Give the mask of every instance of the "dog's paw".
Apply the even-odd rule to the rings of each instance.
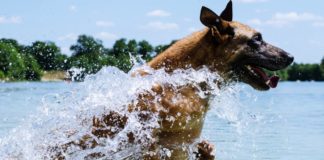
[[[213,160],[215,159],[215,155],[213,153],[214,149],[214,145],[211,144],[206,141],[203,141],[201,142],[196,145],[197,149],[197,152],[195,152],[196,155],[196,159],[199,160]]]

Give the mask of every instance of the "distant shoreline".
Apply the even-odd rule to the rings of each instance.
[[[40,80],[33,81],[27,80],[14,81],[10,80],[6,80],[0,79],[0,83],[4,83],[21,82],[56,82],[71,81],[70,77],[68,76],[66,71],[44,71],[41,76]],[[302,80],[291,81],[287,80],[281,80],[281,82],[314,82],[324,82],[324,81],[306,80],[302,81]]]
[[[65,71],[47,71],[43,73],[43,76],[42,76],[40,81],[42,82],[57,81],[64,81],[68,79],[68,77]]]
[[[0,79],[0,82],[4,83],[7,82],[56,82],[65,81],[69,81],[69,77],[67,75],[65,71],[44,71],[41,76],[40,80],[30,81],[32,80],[17,80],[19,81],[12,80]]]
[[[70,70],[69,75],[73,75],[74,80],[78,81],[82,81],[86,74],[96,74],[102,67],[109,66],[114,66],[127,73],[133,66],[132,60],[138,60],[145,63],[164,51],[177,41],[175,40],[165,45],[161,45],[153,46],[146,40],[137,41],[133,39],[129,40],[122,38],[115,41],[113,47],[109,48],[104,47],[102,41],[87,35],[80,35],[77,39],[76,43],[70,46],[72,53],[70,57],[62,53],[60,48],[54,43],[50,41],[36,41],[30,45],[26,46],[18,43],[15,39],[8,39],[4,38],[0,39],[0,57],[11,57],[9,58],[0,58],[0,81],[58,81],[71,80],[63,73],[67,70]],[[283,80],[295,81],[299,80],[304,81],[309,81],[313,80],[318,81],[324,81],[324,58],[318,63],[311,64],[295,63],[286,68],[286,69],[274,72],[265,70],[268,75],[278,75]]]

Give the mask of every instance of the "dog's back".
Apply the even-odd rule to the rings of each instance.
[[[154,69],[163,69],[170,74],[177,69],[199,69],[205,67],[211,71],[216,72],[222,76],[227,82],[232,81],[242,81],[259,90],[267,90],[276,86],[279,80],[274,76],[270,77],[265,74],[262,68],[273,70],[279,70],[285,68],[294,61],[292,56],[280,49],[264,42],[260,33],[253,29],[240,23],[231,21],[233,17],[232,10],[232,2],[230,1],[220,16],[215,13],[206,7],[202,7],[200,18],[202,23],[207,27],[201,31],[195,33],[177,42],[164,52],[160,54],[147,64]],[[202,97],[197,91],[206,89],[206,83],[194,84],[190,84],[175,86],[168,84],[157,84],[149,91],[145,91],[139,95],[135,103],[130,103],[128,107],[129,112],[137,111],[144,124],[150,117],[150,113],[158,114],[160,127],[153,131],[154,140],[144,146],[142,155],[144,159],[174,159],[181,160],[195,157],[198,159],[214,159],[212,153],[213,147],[205,141],[196,144],[194,152],[186,146],[191,146],[195,144],[201,133],[205,116],[208,110],[208,91]],[[72,142],[63,146],[63,151],[74,145],[83,148],[94,148],[98,146],[97,138],[113,138],[128,122],[128,117],[114,112],[106,113],[101,117],[94,117],[91,135],[85,135],[82,139],[77,142]],[[136,143],[134,133],[130,132],[127,135],[128,139],[128,143]],[[100,157],[105,156],[103,153],[89,155],[89,157]],[[141,70],[139,74],[145,77],[148,73]],[[57,157],[64,158],[61,153]]]

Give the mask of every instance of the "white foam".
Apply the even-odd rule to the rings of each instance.
[[[97,74],[86,77],[85,81],[76,85],[70,92],[57,94],[53,94],[44,96],[42,105],[36,113],[15,129],[6,137],[0,140],[0,156],[4,159],[49,159],[51,153],[47,150],[54,146],[59,146],[66,143],[79,140],[83,135],[91,135],[92,119],[94,116],[99,117],[106,113],[113,111],[123,115],[127,115],[128,119],[126,126],[113,138],[103,139],[98,140],[101,145],[92,149],[81,150],[77,148],[69,148],[67,159],[82,159],[87,155],[91,153],[101,152],[106,154],[108,159],[122,159],[130,156],[140,158],[143,146],[148,145],[155,140],[151,133],[154,129],[159,128],[158,116],[152,112],[149,119],[144,123],[140,119],[137,112],[128,112],[127,107],[131,102],[135,103],[139,93],[146,91],[150,91],[153,85],[168,83],[175,87],[190,84],[197,86],[199,88],[199,83],[206,82],[211,96],[211,112],[215,113],[218,117],[233,122],[238,121],[238,115],[237,100],[235,96],[238,92],[236,87],[230,86],[219,89],[215,81],[222,81],[222,78],[216,73],[212,72],[206,68],[198,70],[189,69],[187,70],[177,70],[172,74],[167,73],[162,69],[156,71],[144,66],[143,69],[150,73],[148,76],[138,76],[132,77],[131,73],[127,74],[114,67],[106,67],[101,70]],[[133,133],[137,143],[131,145],[127,143],[127,135],[130,131]],[[204,91],[197,92],[201,97],[205,96]],[[170,156],[171,152],[165,150],[166,156]],[[174,121],[174,117],[170,117],[170,121]],[[137,69],[133,68],[131,72]]]

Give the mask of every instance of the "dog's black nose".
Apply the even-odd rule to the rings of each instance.
[[[290,65],[294,60],[294,57],[290,54],[282,50],[281,51],[280,53],[279,53],[282,59],[286,66]]]
[[[286,59],[287,57],[287,65],[289,65],[294,61],[294,57],[292,55],[288,54],[287,55]]]

